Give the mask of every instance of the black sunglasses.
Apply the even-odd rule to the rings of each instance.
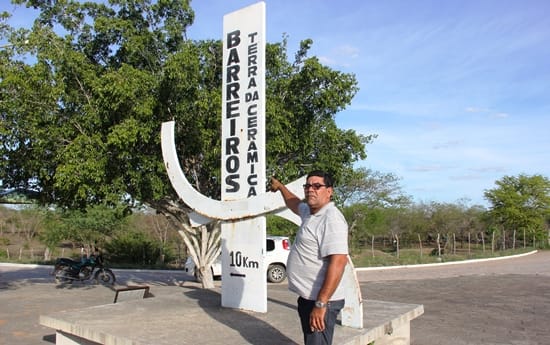
[[[311,187],[315,190],[318,190],[323,187],[327,187],[327,185],[318,183],[313,183],[315,184],[305,184],[304,183],[303,188],[307,190],[308,189]]]

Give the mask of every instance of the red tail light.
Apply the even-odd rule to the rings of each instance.
[[[283,242],[282,243],[283,249],[288,250],[290,250],[290,244],[289,240],[285,239],[281,241]]]

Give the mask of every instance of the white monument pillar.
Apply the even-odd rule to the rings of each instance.
[[[222,110],[222,130],[221,195],[222,201],[240,200],[266,193],[265,112],[265,2],[259,2],[255,4],[225,15],[223,19],[223,59]],[[264,264],[266,245],[266,218],[262,215],[243,220],[223,222],[221,227],[222,283],[222,306],[262,312],[267,312],[267,297],[266,268]]]

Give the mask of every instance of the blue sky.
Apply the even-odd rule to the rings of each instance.
[[[405,191],[417,202],[454,202],[465,198],[468,204],[488,205],[483,197],[484,190],[496,187],[494,182],[506,175],[541,174],[550,178],[550,21],[546,18],[550,10],[550,2],[545,0],[413,0],[340,1],[310,0],[266,0],[268,42],[279,42],[284,34],[289,35],[289,51],[291,58],[301,39],[310,38],[314,41],[311,53],[333,69],[356,74],[360,90],[349,107],[337,115],[336,120],[340,128],[353,129],[362,134],[377,134],[378,138],[367,147],[368,158],[357,165],[398,176]],[[194,39],[221,39],[223,15],[256,2],[252,0],[196,0],[191,3],[196,13],[195,23],[188,32],[188,37]],[[24,11],[16,10],[13,23],[25,21]],[[14,7],[3,3],[0,9],[9,11]]]

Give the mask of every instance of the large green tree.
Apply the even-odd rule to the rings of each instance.
[[[186,28],[193,23],[194,14],[187,0],[111,0],[107,3],[74,1],[15,0],[11,2],[35,8],[39,13],[31,29],[14,30],[2,22],[0,34],[12,44],[1,52],[0,83],[0,152],[2,156],[0,178],[5,188],[20,187],[39,191],[41,203],[51,203],[71,209],[82,209],[95,204],[116,205],[122,201],[130,207],[139,201],[166,215],[181,228],[180,232],[202,271],[208,275],[210,264],[219,253],[219,228],[217,223],[197,229],[191,228],[187,217],[188,207],[180,201],[167,179],[160,148],[160,124],[169,120],[176,120],[176,144],[182,168],[198,192],[219,199],[222,53],[220,40],[193,41],[186,37]],[[316,57],[307,57],[312,41],[303,40],[293,61],[288,60],[286,38],[267,46],[267,170],[283,180],[292,180],[312,168],[328,169],[340,180],[351,170],[354,161],[365,158],[364,146],[372,138],[359,135],[352,130],[341,130],[335,125],[334,115],[350,103],[357,90],[357,83],[354,75],[339,72],[322,65]]]
[[[491,205],[489,210],[489,214],[493,222],[504,231],[512,231],[517,230],[523,232],[527,235],[536,237],[539,239],[546,239],[550,245],[550,231],[549,227],[550,217],[550,179],[541,175],[529,175],[521,174],[517,176],[505,176],[495,182],[496,187],[485,191],[484,195]],[[528,240],[524,237],[524,241]]]

